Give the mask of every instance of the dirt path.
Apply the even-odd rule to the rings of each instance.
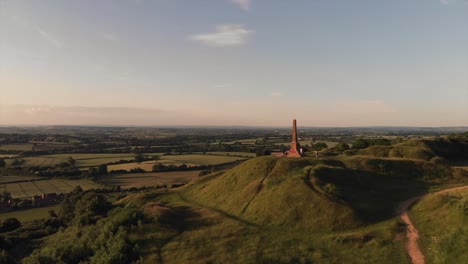
[[[450,192],[459,190],[468,189],[468,186],[462,186],[450,188],[436,192],[411,198],[401,203],[397,211],[400,217],[407,226],[407,235],[408,241],[406,245],[406,249],[407,253],[410,257],[413,264],[424,264],[425,260],[424,256],[421,251],[418,244],[419,233],[409,218],[408,211],[409,208],[412,204],[428,195],[432,195],[433,194],[437,195],[444,194]]]

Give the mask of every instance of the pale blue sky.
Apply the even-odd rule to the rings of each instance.
[[[0,0],[0,124],[199,125],[288,125],[293,117],[299,119],[302,126],[362,126],[366,125],[447,126],[468,126],[468,0],[241,0],[79,0]]]

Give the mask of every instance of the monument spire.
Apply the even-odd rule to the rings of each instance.
[[[297,123],[295,118],[293,121],[292,134],[292,138],[291,147],[287,154],[288,157],[301,157],[302,155],[302,154],[299,143],[298,144],[297,129]]]

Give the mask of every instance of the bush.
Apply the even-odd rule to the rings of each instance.
[[[14,218],[9,218],[4,221],[3,220],[2,226],[1,228],[2,232],[9,232],[18,229],[20,226],[21,228],[21,223],[18,219]]]

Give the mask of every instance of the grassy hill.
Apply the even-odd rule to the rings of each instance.
[[[200,177],[190,184],[175,190],[160,190],[129,194],[115,204],[123,213],[128,211],[141,217],[128,234],[129,245],[136,245],[131,249],[139,258],[140,263],[410,263],[404,249],[405,240],[404,227],[395,216],[396,205],[411,197],[451,185],[467,184],[468,180],[468,171],[451,167],[448,162],[464,155],[463,148],[451,147],[445,142],[410,141],[396,146],[381,147],[390,149],[387,154],[376,153],[363,155],[292,159],[270,156],[254,158],[226,171],[221,171]],[[427,202],[423,201],[416,207],[415,224],[429,231],[423,246],[434,248],[433,233],[448,243],[439,251],[444,257],[455,252],[461,262],[467,258],[456,246],[466,242],[466,237],[456,235],[465,231],[463,225],[467,218],[456,215],[460,208],[452,199],[439,201],[439,196]],[[77,235],[77,229],[69,228],[45,241],[41,254],[47,255],[47,251],[57,247],[56,243],[69,236],[80,241],[94,233],[93,227],[87,227],[83,234]],[[446,220],[441,217],[440,222],[429,223],[426,219],[431,218],[431,210],[454,217]],[[408,150],[400,157],[392,157],[389,153],[397,147]],[[116,222],[117,216],[110,215],[101,224]],[[446,233],[446,226],[458,227]],[[373,147],[361,151],[370,151],[378,148]],[[420,153],[429,153],[426,157]]]
[[[468,158],[468,139],[456,138],[454,139],[410,140],[399,144],[388,146],[373,146],[358,151],[357,154],[364,155],[368,155],[377,157],[400,158],[424,160],[428,161],[438,157],[447,160],[455,160],[464,158]]]
[[[366,223],[383,220],[393,216],[393,210],[399,202],[417,194],[427,192],[431,186],[443,183],[456,183],[468,179],[468,172],[460,169],[454,169],[446,165],[422,160],[388,159],[358,156],[317,159],[313,158],[291,159],[268,156],[250,160],[231,170],[224,173],[212,175],[195,182],[179,192],[186,199],[208,207],[217,209],[256,224],[263,225],[293,226],[315,229],[335,230],[356,227]]]
[[[331,230],[355,227],[361,225],[361,221],[351,207],[344,202],[332,199],[316,191],[309,181],[308,170],[320,164],[334,163],[330,161],[326,161],[310,159],[291,159],[272,157],[267,156],[250,160],[225,173],[202,180],[188,187],[180,193],[185,198],[203,205],[221,210],[252,223],[259,225],[274,225],[302,227],[312,229],[324,229]]]
[[[413,206],[410,212],[410,216],[420,233],[420,239],[423,251],[429,263],[468,263],[468,251],[466,251],[466,247],[468,240],[468,190],[462,190],[442,195],[431,195],[423,199]]]

